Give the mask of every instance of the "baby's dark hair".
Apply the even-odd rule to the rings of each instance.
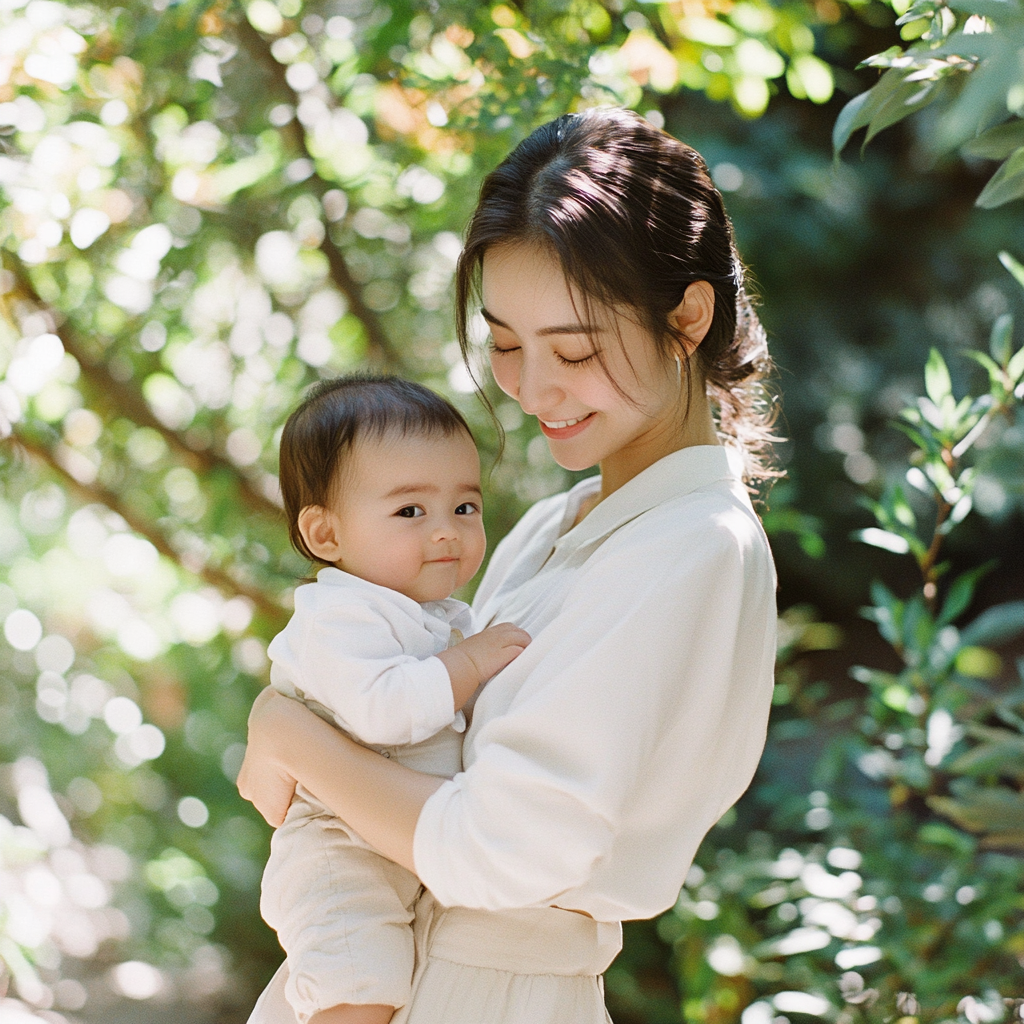
[[[380,439],[389,434],[452,436],[463,430],[472,438],[472,433],[462,414],[444,398],[420,384],[389,375],[352,375],[322,381],[310,388],[302,404],[288,417],[281,437],[279,479],[291,542],[298,552],[315,563],[328,564],[308,550],[298,526],[300,510],[308,506],[327,506],[339,478],[343,460],[358,438]]]

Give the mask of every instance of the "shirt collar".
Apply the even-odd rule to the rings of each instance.
[[[701,445],[687,447],[669,454],[644,470],[595,506],[580,523],[566,532],[555,543],[551,557],[556,558],[600,541],[626,523],[669,499],[683,495],[722,479],[736,480],[736,475],[726,447],[717,445]],[[580,492],[580,497],[594,488],[593,478],[588,478],[572,490]],[[577,508],[579,503],[569,502]]]
[[[392,603],[405,608],[408,613],[415,616],[417,608],[422,614],[432,614],[438,616],[446,621],[461,608],[465,607],[463,603],[450,597],[428,602],[421,603],[399,592],[363,579],[333,566],[320,568],[316,578],[318,583],[347,588],[366,593],[382,596]]]

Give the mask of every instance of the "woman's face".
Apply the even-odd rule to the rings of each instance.
[[[678,365],[658,355],[654,342],[643,328],[605,304],[583,302],[580,293],[568,284],[556,257],[543,247],[526,244],[507,244],[486,251],[482,271],[483,315],[492,330],[491,367],[499,388],[519,403],[526,414],[536,416],[556,462],[568,470],[582,470],[600,463],[605,474],[610,467],[628,479],[679,446],[684,404]]]

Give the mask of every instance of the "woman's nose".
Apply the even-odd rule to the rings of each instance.
[[[552,378],[551,367],[539,359],[526,357],[521,362],[518,384],[518,392],[515,396],[524,412],[531,416],[553,409],[560,400],[557,386]]]

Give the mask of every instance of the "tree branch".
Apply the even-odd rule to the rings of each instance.
[[[157,431],[190,470],[207,475],[217,471],[226,471],[237,481],[243,500],[252,512],[279,518],[281,507],[269,498],[231,460],[214,452],[191,447],[180,434],[162,423],[152,412],[148,404],[138,390],[128,386],[112,374],[104,363],[96,360],[89,352],[69,320],[64,319],[58,328],[65,351],[72,355],[79,364],[82,374],[95,390],[97,400],[113,412],[125,415],[138,425]],[[11,266],[18,288],[38,309],[52,309],[38,294],[23,263],[14,254],[4,253]]]
[[[371,360],[386,368],[397,369],[402,366],[402,361],[379,317],[363,300],[361,288],[352,275],[343,253],[331,239],[328,231],[321,248],[328,260],[332,280],[348,301],[350,310],[361,322],[366,332]],[[243,15],[235,24],[235,30],[243,46],[258,62],[273,82],[276,91],[286,97],[293,106],[298,106],[298,97],[287,81],[285,68],[270,53],[262,36],[249,23]],[[308,148],[305,131],[297,125],[291,133],[296,146],[315,168],[316,162]],[[337,185],[325,180],[315,171],[309,182],[319,198]]]
[[[97,483],[85,483],[79,480],[63,465],[58,453],[44,444],[27,436],[22,430],[15,429],[11,441],[25,453],[42,463],[59,476],[64,487],[85,503],[99,503],[121,516],[134,532],[148,540],[160,553],[205,582],[226,594],[246,596],[273,624],[282,623],[288,613],[271,597],[261,589],[239,581],[223,570],[207,565],[193,567],[185,564],[180,554],[163,533],[145,518],[127,506],[116,492]]]

